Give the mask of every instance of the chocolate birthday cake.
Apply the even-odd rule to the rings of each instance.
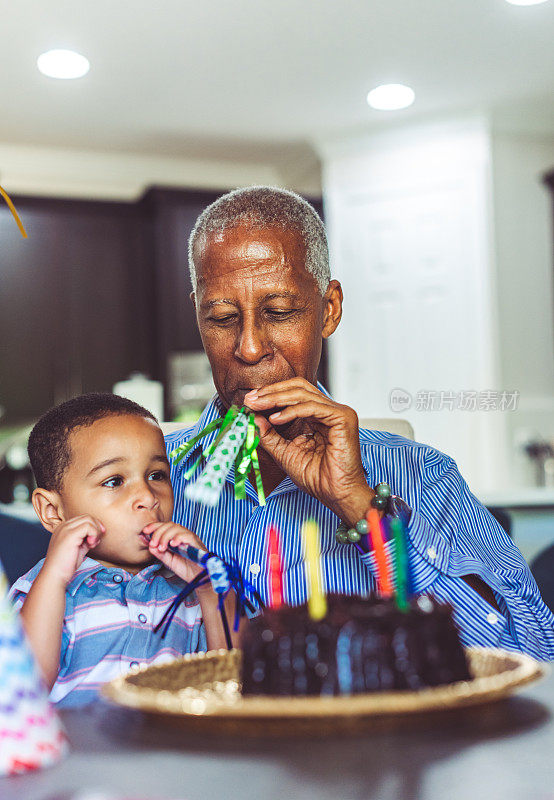
[[[310,618],[307,606],[272,608],[250,622],[243,641],[242,690],[244,695],[333,695],[380,691],[416,690],[471,678],[450,606],[424,596],[411,600],[407,611],[400,611],[392,599],[349,597],[332,595],[327,598],[328,608],[326,616],[318,622]]]

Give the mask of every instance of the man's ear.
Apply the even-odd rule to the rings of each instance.
[[[57,492],[38,488],[32,493],[32,503],[36,513],[44,527],[51,533],[64,521],[64,515],[60,496]]]
[[[336,280],[331,280],[324,296],[324,316],[322,334],[322,338],[327,338],[335,331],[339,324],[342,316],[342,308],[343,294],[340,282]]]

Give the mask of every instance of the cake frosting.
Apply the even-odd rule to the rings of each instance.
[[[407,611],[400,611],[392,599],[350,597],[331,595],[327,598],[328,608],[325,618],[315,621],[309,615],[307,605],[265,610],[263,614],[251,620],[243,639],[242,690],[244,695],[333,695],[380,691],[413,690],[470,679],[466,658],[452,614],[452,607],[425,596],[411,600]]]

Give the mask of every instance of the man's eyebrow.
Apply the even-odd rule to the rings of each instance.
[[[279,291],[266,294],[261,298],[260,302],[266,302],[275,299],[287,299],[296,300],[300,297],[297,293],[286,291]],[[217,298],[201,304],[202,309],[207,310],[217,305],[221,304],[236,305],[235,300],[224,298]]]
[[[225,298],[219,298],[206,302],[201,303],[201,309],[209,309],[219,304],[227,304],[234,305],[235,301]]]
[[[299,295],[293,292],[287,291],[276,292],[270,293],[266,295],[262,298],[262,302],[265,302],[269,300],[276,299],[290,299],[295,300],[299,298]]]

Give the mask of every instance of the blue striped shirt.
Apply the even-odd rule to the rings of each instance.
[[[470,491],[452,459],[433,448],[386,432],[360,429],[361,459],[369,486],[383,481],[412,508],[407,533],[410,568],[416,593],[427,593],[452,604],[463,643],[517,650],[545,660],[554,659],[554,617],[543,601],[528,566],[510,537]],[[286,602],[294,606],[306,600],[306,586],[300,529],[305,519],[315,518],[320,528],[323,576],[328,593],[365,594],[377,587],[373,552],[361,555],[353,545],[336,543],[335,532],[340,521],[332,511],[296,486],[288,476],[268,495],[266,506],[260,506],[255,489],[246,481],[246,500],[234,499],[234,470],[229,474],[219,503],[214,509],[186,500],[184,493],[186,470],[199,455],[195,447],[179,465],[171,464],[171,476],[175,494],[174,520],[194,532],[206,547],[228,561],[235,558],[244,577],[254,585],[265,602],[269,594],[267,529],[272,522],[280,532]],[[194,426],[165,436],[168,452],[198,434],[206,425],[222,413],[221,401],[215,396]],[[479,576],[493,591],[499,610],[494,609],[460,578],[472,574]],[[212,432],[200,443],[203,448],[213,441],[217,432]],[[199,470],[189,479],[196,480]]]
[[[143,664],[162,663],[187,653],[207,650],[206,639],[200,606],[193,593],[180,607],[163,639],[161,630],[155,633],[153,629],[184,584],[182,580],[158,563],[148,566],[133,576],[121,567],[108,568],[87,556],[66,588],[66,604],[62,633],[60,670],[49,698],[64,707],[79,706],[95,700],[102,684]],[[44,558],[13,585],[9,595],[16,609],[20,609],[44,562]]]

